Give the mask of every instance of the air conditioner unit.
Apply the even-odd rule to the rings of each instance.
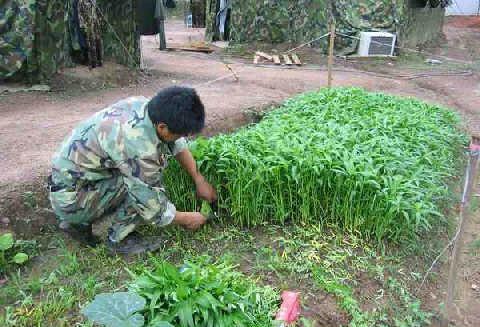
[[[396,40],[396,35],[391,33],[385,32],[360,32],[360,42],[358,52],[358,56],[393,56]]]

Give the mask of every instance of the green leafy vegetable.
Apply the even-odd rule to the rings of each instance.
[[[334,226],[372,239],[400,241],[410,239],[428,230],[442,219],[442,205],[450,198],[448,184],[457,174],[458,163],[462,160],[462,147],[469,141],[459,128],[460,117],[449,110],[412,99],[365,92],[360,89],[327,89],[317,92],[307,93],[288,100],[279,108],[268,113],[261,122],[228,135],[221,135],[193,142],[191,148],[199,164],[199,169],[217,186],[221,216],[231,216],[236,224],[251,226],[268,221],[283,223],[287,221],[319,223],[325,226]],[[192,182],[175,162],[167,169],[165,180],[172,199],[180,209],[197,211]]]
[[[145,299],[135,293],[123,292],[119,292],[117,293],[105,293],[97,295],[92,303],[86,306],[82,311],[85,316],[94,322],[109,327],[139,327],[144,326],[144,316],[138,312],[144,309],[146,304]]]
[[[150,326],[161,326],[166,323],[176,326],[184,327],[221,326],[227,327],[234,326],[271,326],[271,310],[277,307],[277,295],[270,287],[261,288],[240,273],[234,271],[232,266],[222,263],[208,263],[205,258],[197,262],[186,262],[180,270],[167,262],[161,261],[157,263],[155,271],[151,272],[146,271],[137,277],[131,289],[147,300],[146,311]]]

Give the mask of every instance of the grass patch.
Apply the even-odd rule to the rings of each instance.
[[[254,226],[267,221],[283,224],[288,221],[299,223],[317,223],[328,228],[332,226],[379,241],[387,239],[397,242],[414,239],[418,234],[429,230],[440,221],[444,221],[441,204],[450,198],[448,183],[457,175],[457,167],[463,146],[468,141],[459,128],[460,120],[458,115],[446,109],[415,100],[367,92],[359,89],[325,89],[319,92],[307,93],[286,101],[281,107],[266,114],[261,122],[229,135],[220,135],[207,140],[199,139],[192,144],[192,150],[199,163],[199,168],[217,187],[224,215],[240,226]],[[172,199],[179,209],[196,210],[198,206],[192,192],[193,186],[188,177],[173,163],[166,172],[165,180]]]
[[[316,226],[267,226],[254,229],[246,229],[210,225],[196,233],[189,233],[177,228],[169,228],[159,231],[145,230],[144,233],[159,233],[167,241],[164,249],[152,255],[135,257],[128,260],[108,257],[103,246],[97,249],[83,248],[74,243],[64,242],[57,234],[48,235],[41,242],[41,255],[30,262],[28,267],[10,275],[8,283],[0,288],[0,326],[92,326],[79,312],[101,292],[127,291],[132,283],[132,278],[126,269],[137,275],[155,271],[165,260],[180,267],[184,262],[201,262],[205,255],[232,263],[234,274],[246,282],[250,280],[261,286],[270,286],[278,292],[284,289],[299,290],[302,295],[303,312],[307,315],[304,326],[308,326],[308,321],[333,324],[324,313],[317,312],[313,300],[324,298],[326,293],[334,295],[339,306],[335,312],[328,313],[345,317],[341,324],[355,326],[371,326],[376,325],[401,326],[401,321],[410,326],[425,324],[429,316],[419,308],[420,302],[409,293],[409,285],[418,285],[418,280],[400,255],[388,256],[358,238],[327,232]],[[277,300],[269,304],[263,309],[274,311],[278,309]],[[255,326],[270,327],[268,320]],[[391,287],[391,279],[397,283],[395,287]],[[357,324],[363,321],[371,325]],[[373,285],[367,289],[366,284]]]

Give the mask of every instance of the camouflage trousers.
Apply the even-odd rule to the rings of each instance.
[[[145,219],[139,212],[136,199],[129,195],[122,176],[113,178],[100,181],[91,185],[82,187],[77,190],[70,188],[63,189],[55,192],[50,192],[50,201],[54,211],[61,223],[63,221],[72,224],[101,224],[110,223],[108,230],[108,236],[111,241],[118,242],[122,240],[140,225],[144,224],[165,225],[161,220],[161,216],[167,211],[173,211],[168,214],[175,216],[175,208],[165,201],[164,209],[159,207],[159,216],[151,219]]]

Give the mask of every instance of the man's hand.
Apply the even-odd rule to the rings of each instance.
[[[190,230],[196,230],[206,223],[207,219],[201,213],[195,212],[181,212],[177,211],[175,217],[173,221],[173,223],[180,225]]]
[[[197,196],[201,199],[205,200],[210,203],[217,199],[217,195],[215,190],[205,179],[197,170],[197,167],[194,159],[192,155],[188,149],[186,149],[176,155],[176,159],[185,170],[192,178],[195,183],[197,191]]]
[[[212,185],[208,183],[202,175],[200,175],[195,180],[197,195],[198,198],[205,200],[210,203],[211,203],[217,200],[217,196],[216,191]]]

